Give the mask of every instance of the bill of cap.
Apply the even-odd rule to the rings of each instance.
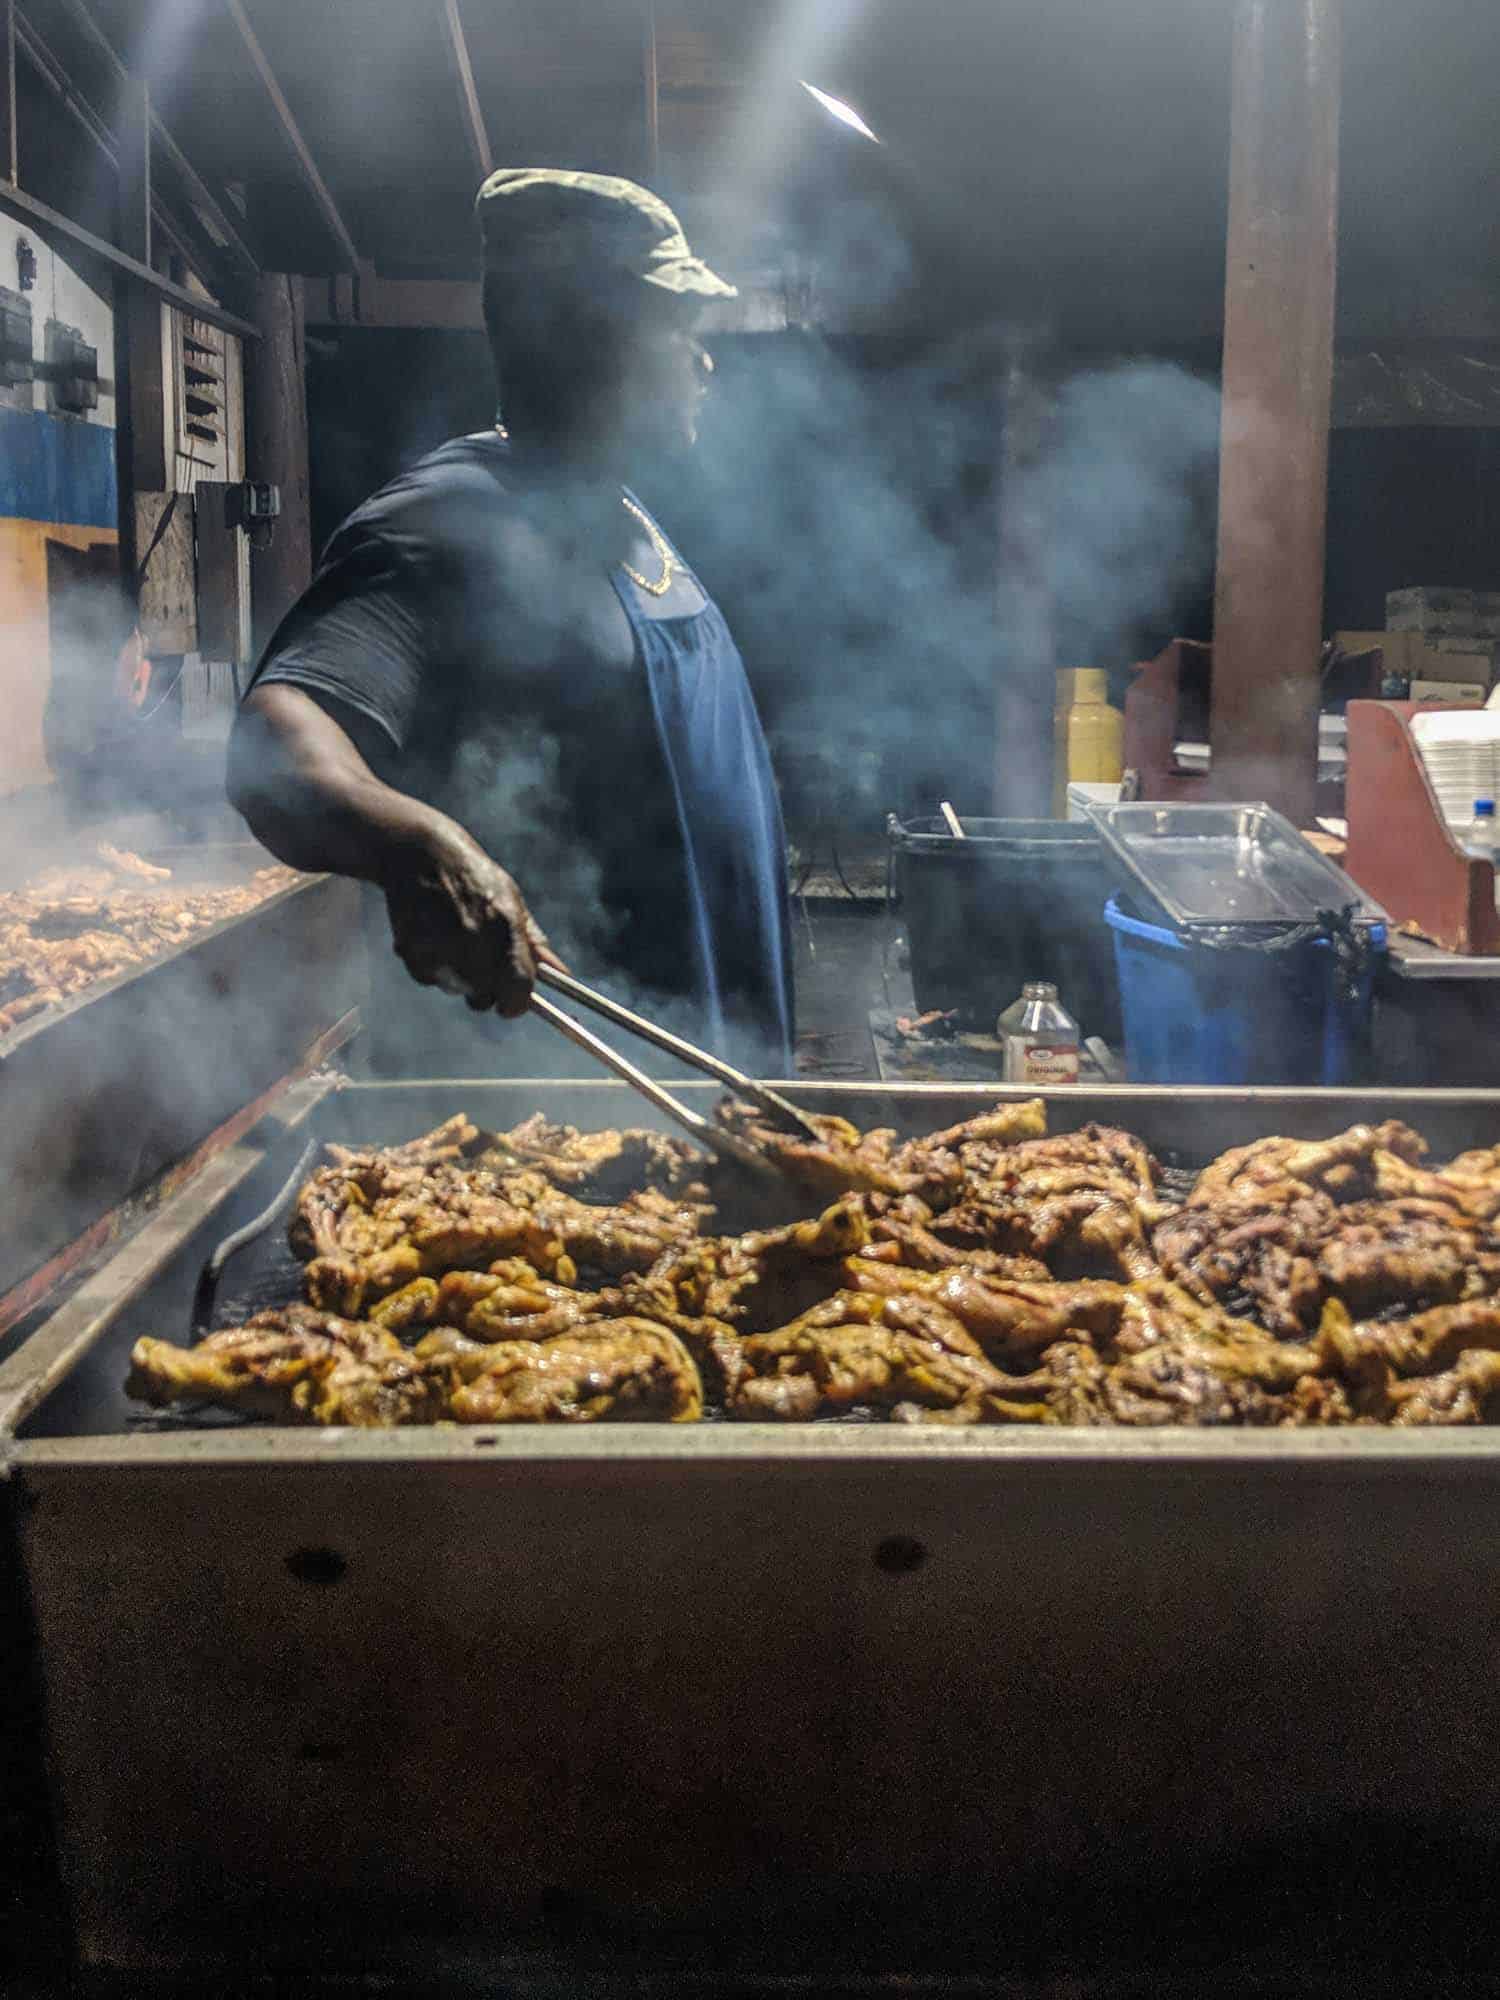
[[[738,296],[738,289],[714,272],[704,261],[691,253],[684,240],[681,253],[665,257],[653,252],[648,267],[639,273],[645,282],[677,294],[698,296],[707,299],[730,299]]]

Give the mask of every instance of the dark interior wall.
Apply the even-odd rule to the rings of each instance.
[[[312,536],[315,551],[321,549],[341,521],[361,502],[410,463],[446,439],[482,428],[494,420],[494,387],[487,343],[479,333],[351,329],[310,332],[306,343]]]
[[[1384,628],[1386,592],[1418,584],[1500,590],[1500,433],[1487,429],[1401,427],[1337,430],[1331,440],[1326,615],[1327,630]]]

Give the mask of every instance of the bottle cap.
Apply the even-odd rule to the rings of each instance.
[[[1496,810],[1495,800],[1488,798],[1476,799],[1474,806],[1474,816],[1480,818],[1494,818]]]
[[[1058,999],[1058,988],[1050,982],[1028,982],[1024,988],[1024,998],[1030,1000],[1054,1002]]]
[[[1108,696],[1108,672],[1102,669],[1074,669],[1072,675],[1072,698],[1076,703],[1106,703]]]

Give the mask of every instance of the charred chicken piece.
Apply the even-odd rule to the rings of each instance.
[[[459,1113],[427,1133],[407,1142],[380,1149],[353,1149],[331,1142],[326,1149],[333,1166],[346,1175],[355,1175],[362,1169],[373,1167],[378,1172],[405,1167],[425,1168],[460,1159],[478,1136],[478,1129],[465,1114]]]
[[[1402,1377],[1436,1374],[1451,1367],[1468,1351],[1500,1351],[1500,1299],[1489,1298],[1436,1308],[1408,1319],[1354,1324],[1345,1305],[1332,1300],[1324,1310],[1317,1344],[1328,1368],[1356,1380],[1368,1380],[1371,1363]]]
[[[954,1155],[924,1149],[914,1169],[898,1164],[899,1149],[895,1132],[883,1129],[864,1133],[843,1118],[810,1113],[810,1121],[823,1136],[818,1143],[767,1123],[758,1111],[733,1100],[718,1106],[719,1121],[773,1160],[790,1189],[799,1190],[812,1200],[830,1201],[846,1193],[870,1193],[896,1196],[915,1193],[927,1199],[959,1184],[962,1169]]]
[[[1223,1299],[1239,1291],[1251,1298],[1265,1324],[1279,1334],[1294,1335],[1315,1326],[1325,1292],[1317,1261],[1338,1219],[1332,1200],[1300,1183],[1279,1183],[1258,1192],[1250,1188],[1216,1206],[1188,1206],[1156,1228],[1152,1243],[1166,1273],[1207,1299]]]
[[[731,1238],[707,1239],[662,1258],[649,1273],[645,1286],[659,1298],[667,1298],[688,1318],[716,1320],[746,1333],[780,1325],[825,1298],[838,1284],[843,1260],[869,1243],[869,1226],[856,1202],[842,1201],[830,1207],[814,1220]]]
[[[787,1327],[745,1339],[741,1351],[741,1373],[730,1389],[728,1413],[744,1421],[802,1421],[860,1406],[887,1409],[910,1403],[928,1409],[952,1409],[984,1391],[1004,1396],[1006,1379],[979,1355],[955,1345],[955,1330],[944,1314],[922,1314],[922,1302],[833,1298]]]
[[[294,1251],[308,1260],[304,1286],[312,1303],[350,1317],[366,1311],[390,1294],[453,1270],[483,1270],[499,1260],[521,1257],[535,1270],[570,1285],[582,1267],[609,1277],[647,1269],[667,1251],[694,1238],[707,1211],[701,1204],[642,1189],[611,1208],[587,1203],[556,1188],[536,1169],[497,1177],[449,1158],[450,1127],[414,1144],[434,1155],[426,1164],[408,1148],[377,1154],[352,1154],[313,1175],[301,1192],[289,1236]]]
[[[507,1132],[488,1136],[475,1156],[474,1165],[501,1176],[519,1170],[540,1171],[554,1187],[608,1203],[645,1187],[699,1201],[706,1200],[705,1178],[712,1163],[709,1156],[686,1140],[651,1130],[611,1129],[586,1133],[572,1126],[553,1124],[538,1114]]]
[[[812,1114],[810,1120],[823,1136],[820,1144],[768,1125],[757,1111],[733,1102],[721,1106],[718,1115],[724,1123],[773,1157],[787,1179],[814,1198],[826,1200],[849,1192],[892,1197],[915,1196],[936,1208],[946,1207],[961,1191],[965,1174],[957,1149],[967,1144],[1005,1145],[1045,1132],[1045,1106],[1038,1100],[997,1107],[980,1117],[928,1138],[901,1142],[895,1132],[886,1128],[865,1132],[840,1117]]]
[[[1500,1353],[1487,1350],[1463,1352],[1450,1370],[1416,1381],[1392,1385],[1390,1422],[1398,1426],[1453,1426],[1486,1424],[1500,1420]]]
[[[389,1332],[302,1307],[262,1313],[243,1327],[216,1332],[189,1350],[147,1337],[136,1342],[126,1393],[159,1407],[182,1401],[205,1401],[239,1412],[293,1424],[375,1427],[434,1422],[446,1414],[454,1374],[449,1364],[410,1355]]]
[[[959,1148],[966,1177],[973,1182],[1006,1186],[1024,1185],[1038,1192],[1067,1192],[1086,1187],[1109,1192],[1126,1201],[1154,1198],[1162,1175],[1159,1164],[1139,1140],[1123,1131],[1093,1123],[1074,1132],[1032,1138],[1000,1147],[987,1140],[968,1141]]]
[[[1072,1277],[1092,1276],[1131,1279],[1153,1275],[1159,1268],[1146,1236],[1150,1211],[1100,1190],[1036,1196],[1023,1186],[998,1194],[984,1187],[972,1198],[935,1219],[931,1233],[960,1250],[987,1250],[1041,1260],[1054,1275]]]
[[[1328,1141],[1300,1141],[1277,1136],[1225,1153],[1203,1172],[1190,1198],[1190,1206],[1215,1206],[1229,1196],[1284,1183],[1295,1183],[1342,1201],[1366,1198],[1377,1192],[1377,1155],[1388,1154],[1415,1166],[1426,1156],[1426,1144],[1413,1130],[1396,1120],[1377,1126],[1359,1125]]]
[[[985,1272],[997,1278],[1021,1281],[1045,1282],[1051,1275],[1046,1265],[1036,1258],[984,1250],[962,1249],[942,1241],[923,1223],[886,1215],[871,1221],[872,1242],[861,1254],[863,1258],[897,1269],[933,1272],[960,1266]]]
[[[642,1319],[603,1320],[549,1341],[501,1343],[484,1349],[482,1368],[477,1357],[463,1357],[464,1381],[452,1396],[451,1414],[459,1423],[484,1424],[642,1420],[690,1422],[702,1416],[702,1387],[696,1366],[683,1344],[668,1330]]]

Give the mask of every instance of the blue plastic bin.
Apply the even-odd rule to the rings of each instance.
[[[1374,970],[1351,993],[1340,994],[1335,953],[1327,940],[1312,940],[1277,954],[1253,948],[1208,949],[1171,929],[1137,918],[1111,897],[1104,914],[1113,934],[1119,978],[1127,1069],[1132,1082],[1220,1085],[1344,1085],[1358,1081],[1356,1055],[1366,1039],[1373,1003]],[[1371,926],[1370,940],[1376,954],[1386,950],[1385,926]]]

